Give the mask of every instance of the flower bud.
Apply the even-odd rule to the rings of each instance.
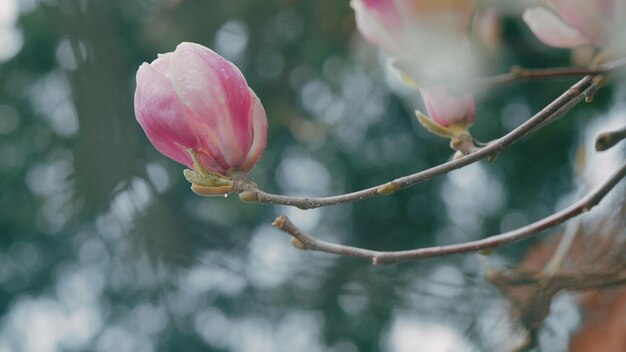
[[[208,48],[192,43],[180,43],[175,51],[161,55],[150,64],[142,64],[137,73],[137,87],[135,93],[135,112],[137,120],[156,149],[166,156],[190,168],[201,168],[208,172],[230,177],[247,174],[260,158],[266,144],[267,120],[265,111],[259,99],[248,86],[244,77],[237,67]],[[197,163],[194,167],[194,155]]]
[[[454,125],[459,125],[465,128],[469,127],[474,122],[476,115],[476,111],[475,102],[472,94],[467,93],[462,95],[456,96],[449,93],[445,87],[438,86],[438,87],[421,88],[420,92],[430,119],[440,126],[447,127]]]

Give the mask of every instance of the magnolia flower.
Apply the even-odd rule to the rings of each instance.
[[[137,73],[137,87],[135,93],[135,112],[137,120],[156,149],[166,156],[196,171],[186,174],[191,182],[207,186],[219,186],[220,177],[232,178],[239,175],[246,175],[260,158],[266,144],[267,119],[264,109],[259,99],[248,86],[244,77],[237,67],[208,48],[192,43],[182,43],[172,52],[161,55],[150,64],[142,64]]]
[[[423,100],[430,119],[440,126],[445,127],[457,126],[466,129],[474,122],[476,114],[476,109],[474,99],[471,94],[465,94],[457,96],[450,94],[445,87],[433,87],[429,88],[421,88],[420,93]]]
[[[354,8],[358,30],[371,43],[381,48],[393,59],[394,65],[415,82],[428,85],[444,81],[458,81],[472,76],[474,70],[469,43],[466,37],[476,0],[352,0],[350,5]]]
[[[584,45],[592,45],[604,48],[613,48],[617,41],[623,41],[624,27],[626,16],[626,3],[622,0],[545,0],[547,7],[536,7],[525,10],[523,18],[535,35],[543,42],[548,45],[561,48],[572,48]]]
[[[476,3],[474,0],[352,0],[351,5],[355,10],[357,26],[362,35],[369,41],[384,50],[392,59],[394,64],[411,82],[418,86],[430,118],[417,111],[418,120],[430,131],[441,136],[455,138],[459,132],[466,130],[474,121],[476,112],[474,100],[471,94],[455,96],[448,93],[444,84],[453,82],[459,84],[473,76],[475,68],[466,35]]]

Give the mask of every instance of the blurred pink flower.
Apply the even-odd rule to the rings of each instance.
[[[541,41],[550,46],[562,48],[572,48],[590,44],[602,48],[613,47],[615,39],[621,40],[620,36],[623,36],[624,24],[626,9],[626,2],[622,0],[545,0],[546,7],[536,7],[525,10],[523,18],[533,32]]]
[[[476,111],[475,102],[472,94],[466,94],[455,96],[449,93],[445,87],[437,87],[421,88],[420,92],[430,119],[439,125],[444,127],[448,127],[452,125],[461,125],[466,128],[470,126],[474,121],[476,116]]]
[[[502,38],[502,20],[497,9],[493,7],[489,7],[478,12],[474,17],[472,25],[472,32],[487,49],[494,52],[501,46]]]
[[[193,162],[187,150],[195,151],[199,163],[205,170],[225,176],[244,175],[248,173],[260,158],[266,144],[267,120],[265,111],[259,99],[249,87],[243,75],[236,66],[206,47],[192,43],[180,43],[175,51],[161,55],[150,64],[146,63],[142,64],[137,73],[137,87],[135,93],[135,112],[137,120],[156,149],[166,156],[193,169]]]
[[[476,0],[352,0],[351,5],[355,11],[356,21],[358,30],[368,41],[384,50],[393,60],[395,66],[418,84],[432,84],[447,80],[461,80],[472,75],[475,69],[466,35],[476,3]]]

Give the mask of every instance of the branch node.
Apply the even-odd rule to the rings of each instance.
[[[568,89],[569,94],[573,96],[579,96],[581,94],[581,90],[579,88],[575,87],[572,87]]]
[[[296,248],[304,251],[308,249],[305,243],[294,237],[293,238],[292,236],[291,241],[292,246]]]
[[[380,195],[390,195],[399,190],[399,186],[395,183],[393,181],[385,184],[379,187],[378,188],[376,192]]]
[[[598,135],[595,142],[595,151],[603,151],[607,150],[611,148],[621,141],[626,138],[626,127],[615,131],[605,132]]]
[[[598,75],[593,78],[593,85],[600,86],[602,86],[606,84],[607,80],[606,76],[602,75]]]
[[[595,150],[598,151],[604,151],[608,149],[614,145],[612,135],[610,132],[605,132],[597,136],[595,143]]]
[[[513,230],[474,241],[470,241],[457,244],[398,251],[378,251],[357,247],[343,245],[319,240],[312,236],[306,234],[295,225],[284,215],[280,216],[272,224],[296,239],[291,242],[296,248],[317,251],[370,260],[373,265],[382,265],[416,260],[425,258],[480,251],[483,254],[488,255],[490,250],[499,248],[507,244],[519,241],[536,235],[546,229],[562,223],[590,209],[601,201],[626,175],[626,162],[607,179],[583,198],[564,209],[535,222]]]
[[[456,151],[455,151],[452,157],[452,160],[455,161],[462,158],[466,156],[464,153],[458,150]]]
[[[283,230],[284,226],[286,222],[286,217],[283,215],[278,216],[271,225],[279,229]]]
[[[239,194],[239,198],[244,202],[249,203],[253,203],[258,201],[258,193],[253,191],[244,191]]]

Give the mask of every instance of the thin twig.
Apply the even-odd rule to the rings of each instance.
[[[544,268],[543,272],[547,275],[556,275],[561,269],[567,255],[579,231],[582,222],[580,216],[567,224],[563,235],[553,255],[548,262]]]
[[[575,68],[566,68],[531,70],[524,69],[521,76],[518,69],[516,79],[579,75],[586,73],[593,73],[586,76],[538,113],[527,121],[504,136],[489,143],[484,147],[468,155],[411,175],[405,176],[383,184],[358,191],[345,194],[325,197],[293,197],[268,193],[261,190],[254,183],[244,179],[235,180],[234,191],[240,194],[244,194],[247,201],[293,206],[303,209],[309,209],[340,204],[357,201],[380,195],[387,195],[401,189],[407,188],[435,177],[466,166],[486,158],[493,159],[501,152],[517,141],[561,117],[582,100],[588,99],[594,95],[601,83],[594,81],[595,74],[604,73],[618,69],[626,65],[626,58],[622,58],[602,65],[596,70],[590,70]],[[509,73],[484,80],[497,82],[510,80]]]
[[[566,208],[531,224],[514,230],[489,237],[480,240],[451,245],[432,247],[401,251],[377,251],[327,242],[319,240],[303,232],[284,215],[280,216],[274,221],[273,225],[294,238],[294,245],[302,249],[355,257],[372,261],[376,265],[389,264],[434,257],[492,249],[514,242],[531,237],[546,229],[562,223],[580,214],[588,211],[595,206],[626,176],[626,162],[604,182],[578,201]]]
[[[564,67],[537,69],[522,68],[518,66],[512,68],[510,72],[489,77],[477,80],[478,86],[489,86],[517,81],[524,80],[569,77],[579,77],[589,75],[596,75],[608,72],[620,68],[626,64],[626,58],[622,58],[617,60],[605,63],[597,68],[571,67]]]
[[[386,195],[398,190],[412,186],[438,176],[471,164],[486,158],[495,156],[520,139],[536,130],[537,126],[548,120],[552,121],[564,114],[585,98],[591,92],[595,92],[597,87],[592,76],[586,76],[551,103],[524,123],[504,136],[491,142],[486,146],[475,152],[457,159],[408,176],[401,177],[390,182],[358,191],[341,195],[316,198],[317,197],[294,197],[272,194],[259,190],[255,184],[244,179],[235,180],[235,192],[239,193],[246,192],[251,192],[256,194],[255,200],[262,203],[267,203],[293,206],[303,209],[309,209],[357,201],[380,195]]]
[[[539,69],[530,69],[517,66],[512,68],[510,72],[489,77],[477,80],[478,85],[489,86],[524,80],[568,77],[580,77],[588,75],[595,75],[604,73],[606,71],[602,69],[593,69],[581,67],[563,67]]]
[[[526,286],[549,282],[553,290],[557,292],[561,290],[575,291],[623,285],[626,281],[626,268],[619,267],[612,270],[590,271],[581,271],[570,273],[560,273],[548,275],[541,272],[524,272],[502,273],[493,273],[487,278],[490,282],[503,289],[519,286]]]
[[[550,124],[561,118],[577,104],[581,101],[573,101],[563,105],[559,110],[547,118],[532,129],[528,134],[534,133],[542,129],[549,124]],[[597,79],[601,76],[594,76],[594,83],[587,89],[582,93],[586,102],[591,102],[593,98],[602,84],[604,84],[604,79]]]
[[[621,141],[626,139],[626,126],[620,129],[613,131],[602,133],[597,137],[595,143],[595,147],[596,151],[603,151],[607,150],[611,148]]]

